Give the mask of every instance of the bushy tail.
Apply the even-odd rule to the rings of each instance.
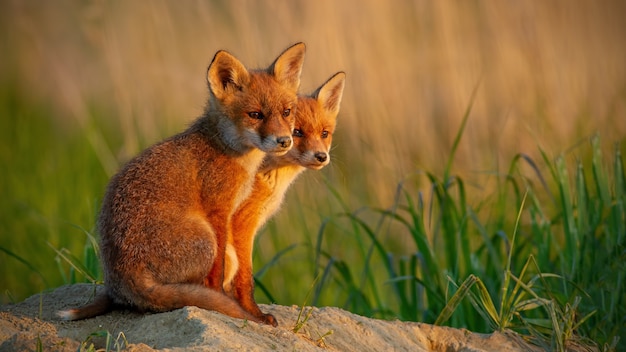
[[[106,292],[100,292],[95,298],[93,302],[82,307],[78,308],[60,311],[57,312],[57,316],[64,320],[77,320],[89,318],[103,314],[108,312],[112,309],[113,305],[112,301]]]
[[[137,293],[133,302],[135,306],[141,310],[157,312],[169,311],[187,306],[193,306],[218,312],[235,318],[244,319],[261,323],[266,323],[261,318],[257,317],[246,311],[234,300],[222,293],[200,285],[186,284],[168,284],[164,285],[156,285]],[[93,302],[82,307],[57,312],[57,316],[65,320],[79,320],[94,317],[111,311],[114,305],[112,300],[106,292],[99,293]]]
[[[261,319],[244,310],[236,301],[227,296],[223,292],[219,292],[201,285],[189,284],[166,284],[160,285],[152,286],[150,290],[143,291],[139,300],[144,301],[145,309],[155,311],[168,311],[186,306],[195,306],[203,309],[215,311],[231,317],[253,321],[260,323],[265,323]]]

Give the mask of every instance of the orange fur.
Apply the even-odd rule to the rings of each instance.
[[[220,312],[233,317],[261,322],[265,321],[244,310],[234,300],[223,293],[224,264],[227,239],[232,237],[230,220],[234,212],[250,193],[257,170],[266,155],[284,155],[292,146],[292,131],[297,100],[296,96],[305,50],[304,44],[299,43],[284,51],[268,69],[249,71],[233,56],[221,50],[217,53],[208,69],[209,103],[204,114],[187,130],[147,149],[127,164],[110,182],[104,197],[98,224],[101,241],[101,255],[105,277],[106,292],[86,307],[59,312],[64,319],[81,319],[104,313],[116,305],[127,306],[143,311],[167,311],[189,305]]]
[[[234,247],[234,255],[226,256],[226,273],[224,283],[226,291],[230,292],[245,310],[255,316],[273,325],[278,324],[272,315],[263,313],[253,299],[254,283],[252,268],[252,252],[255,235],[261,226],[278,211],[288,188],[299,174],[307,168],[319,170],[330,162],[330,149],[345,82],[345,74],[341,71],[332,77],[310,96],[299,97],[294,134],[294,147],[283,156],[267,155],[255,177],[251,194],[239,207],[233,217],[232,224],[232,238],[229,238],[228,245]]]

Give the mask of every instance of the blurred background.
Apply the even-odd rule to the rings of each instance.
[[[278,304],[301,304],[314,280],[310,248],[316,244],[318,230],[336,212],[366,206],[387,207],[392,203],[398,183],[421,170],[442,173],[467,107],[473,106],[454,161],[454,172],[472,183],[469,195],[487,192],[490,178],[504,171],[518,152],[540,160],[540,149],[551,157],[563,154],[578,158],[577,147],[599,134],[605,149],[624,148],[626,129],[626,4],[622,1],[429,1],[323,0],[139,2],[115,1],[27,1],[5,0],[0,3],[0,181],[0,286],[3,304],[75,280],[53,249],[66,248],[76,257],[83,258],[87,232],[92,232],[105,184],[121,165],[144,148],[183,129],[201,114],[207,97],[205,71],[216,51],[225,48],[250,68],[267,66],[283,49],[300,40],[308,46],[300,91],[309,93],[340,69],[348,75],[330,166],[320,172],[306,172],[291,189],[282,212],[261,232],[255,254],[255,270],[275,259],[280,265],[269,266],[261,279]],[[353,249],[340,230],[325,246],[330,255],[345,255]],[[390,238],[400,253],[404,250],[401,238]],[[289,250],[278,259],[276,253]]]

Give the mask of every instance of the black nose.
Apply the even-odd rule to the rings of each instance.
[[[292,140],[290,136],[284,136],[282,137],[278,137],[277,139],[277,143],[283,148],[288,148],[291,146]]]
[[[319,153],[315,153],[315,158],[320,162],[325,162],[328,158],[327,154],[323,152],[317,152]]]

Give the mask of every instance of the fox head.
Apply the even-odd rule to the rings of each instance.
[[[330,162],[330,149],[342,98],[343,91],[345,84],[345,72],[338,72],[325,82],[311,96],[302,96],[298,98],[298,104],[296,112],[296,120],[293,132],[294,146],[288,153],[279,157],[269,155],[264,162],[266,166],[269,165],[278,166],[290,164],[299,165],[311,169],[319,170]]]
[[[270,154],[283,155],[289,151],[293,143],[291,134],[295,121],[295,112],[297,105],[297,93],[300,83],[300,76],[304,59],[305,47],[304,43],[298,43],[284,51],[267,69],[255,70],[247,70],[242,63],[226,51],[217,52],[207,71],[207,77],[210,93],[209,108],[213,111],[217,110],[220,116],[228,117],[218,119],[217,127],[221,137],[227,145],[236,150],[244,150],[250,148],[257,148]]]

